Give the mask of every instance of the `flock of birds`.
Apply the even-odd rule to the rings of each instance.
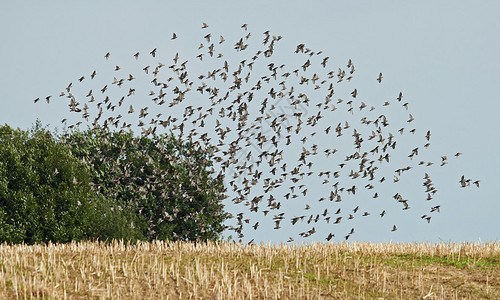
[[[243,35],[230,44],[224,37],[210,33],[207,24],[203,23],[198,55],[189,61],[176,52],[166,65],[158,60],[163,49],[155,48],[147,53],[131,53],[130,61],[145,61],[139,74],[130,74],[120,65],[112,64],[113,79],[100,79],[96,70],[68,85],[59,96],[68,100],[70,112],[83,118],[67,127],[71,129],[85,122],[95,128],[107,128],[127,132],[139,129],[142,135],[150,135],[171,130],[179,136],[212,153],[215,164],[210,172],[225,176],[226,194],[233,204],[226,207],[231,213],[226,228],[234,231],[241,240],[248,230],[257,230],[261,223],[273,224],[276,231],[286,223],[288,232],[295,225],[299,237],[307,238],[319,231],[318,221],[327,223],[320,228],[329,228],[323,239],[329,241],[336,236],[339,224],[349,222],[344,233],[337,236],[346,240],[355,233],[352,219],[375,217],[380,219],[399,210],[408,211],[413,204],[424,207],[420,218],[428,224],[441,207],[434,199],[438,191],[429,174],[432,168],[445,166],[462,154],[442,155],[437,163],[420,159],[430,146],[432,132],[418,129],[402,92],[395,93],[392,98],[368,100],[361,90],[351,87],[357,71],[351,58],[339,67],[332,67],[331,58],[300,44],[286,54],[294,57],[290,61],[302,61],[294,68],[274,61],[276,46],[283,37],[271,35],[269,31],[263,33],[262,43],[251,44],[252,36],[246,24],[242,26]],[[411,186],[422,186],[422,203],[408,197],[397,188],[406,179]],[[473,184],[479,187],[479,181],[461,176],[458,187],[467,188]],[[196,70],[203,69],[203,63],[209,66],[194,77],[188,71],[188,65]],[[375,84],[382,84],[384,76],[380,73],[372,77]],[[138,94],[146,86],[140,80],[150,84],[149,92]],[[108,65],[114,56],[107,52],[104,57]],[[174,33],[170,42],[176,43],[179,37]],[[397,226],[391,224],[387,231],[397,231]],[[97,87],[84,89],[87,81]],[[165,53],[177,48],[173,44]],[[49,104],[52,95],[44,98]],[[259,213],[259,221],[252,220]],[[415,145],[405,149],[414,141]]]

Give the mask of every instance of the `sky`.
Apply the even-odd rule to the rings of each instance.
[[[264,215],[265,199],[258,213],[249,212],[249,206],[232,204],[231,197],[224,202],[231,213],[245,212],[244,241],[279,243],[293,238],[295,243],[325,240],[329,233],[336,234],[332,241],[342,241],[349,234],[349,241],[391,242],[478,242],[498,241],[500,237],[500,196],[495,190],[500,178],[500,126],[498,122],[500,78],[500,21],[496,14],[500,9],[499,1],[381,1],[113,1],[88,1],[81,3],[66,1],[3,1],[0,8],[0,123],[24,129],[30,128],[37,119],[52,127],[62,128],[62,118],[75,122],[83,119],[70,114],[65,97],[58,97],[70,83],[79,101],[86,102],[85,94],[91,89],[100,97],[102,86],[108,85],[111,99],[119,98],[120,92],[112,83],[112,77],[134,75],[135,96],[126,99],[138,108],[152,104],[148,92],[155,89],[142,69],[151,64],[151,71],[160,61],[168,67],[177,52],[180,63],[185,61],[194,87],[209,80],[196,77],[222,65],[223,60],[228,61],[233,71],[244,59],[248,64],[256,50],[263,49],[264,32],[269,29],[271,36],[279,37],[271,58],[256,59],[251,79],[244,87],[248,90],[262,76],[270,75],[266,65],[271,62],[292,73],[310,59],[312,64],[303,76],[319,74],[322,80],[328,80],[328,71],[349,70],[347,64],[350,59],[356,68],[352,81],[334,82],[335,92],[331,102],[339,108],[318,121],[318,127],[304,126],[303,132],[284,148],[283,163],[297,164],[297,154],[315,144],[321,149],[338,148],[337,158],[314,157],[313,175],[305,177],[295,192],[302,196],[285,200],[287,186],[276,190],[273,196],[281,202],[281,210]],[[362,115],[375,120],[382,112],[392,124],[387,128],[395,137],[399,145],[391,154],[391,163],[379,165],[377,179],[383,176],[391,183],[377,184],[373,190],[364,189],[365,181],[359,181],[357,197],[343,192],[343,202],[317,201],[330,194],[332,183],[321,184],[326,177],[317,176],[320,171],[341,171],[340,184],[349,188],[354,180],[338,168],[344,157],[355,152],[351,136],[353,128],[358,129],[367,144],[373,125],[359,124]],[[302,112],[304,122],[318,112],[316,104],[324,101],[326,88],[315,90],[314,84],[300,85],[293,74],[285,84],[310,95],[311,104],[294,107],[284,100],[275,106],[292,121],[294,112]],[[426,201],[422,185],[424,173],[429,174],[438,191],[431,201]],[[181,118],[185,108],[169,111],[166,107],[151,106],[150,115],[159,113]],[[256,117],[267,93],[257,93],[248,110]],[[209,97],[205,94],[190,92],[185,101],[195,106]],[[310,215],[320,214],[327,208],[332,220],[306,223]],[[255,162],[258,146],[256,141],[240,151],[241,160],[253,148],[253,155],[248,164]],[[459,181],[462,176],[480,181],[480,187],[461,188]],[[340,139],[335,137],[335,127],[346,120],[352,125]],[[413,168],[401,176],[401,182],[393,183],[394,170],[408,165]],[[405,210],[392,197],[395,192],[402,194],[412,208]],[[214,57],[209,56],[205,37],[209,32],[216,49]],[[204,128],[215,140],[215,113]],[[280,229],[276,230],[271,216],[286,213]],[[249,45],[246,51],[235,51],[234,45],[242,37]],[[316,54],[294,53],[298,44],[304,44]],[[343,221],[339,224],[332,225],[337,208],[342,208]],[[223,95],[230,85],[218,79],[213,80]],[[424,150],[425,134],[429,129],[432,133],[431,146]],[[254,167],[268,177],[271,168],[262,164]],[[410,160],[406,157],[416,147],[421,148],[418,157]],[[291,227],[290,218],[303,215],[306,219]],[[313,228],[317,232],[306,238],[297,235]],[[431,167],[417,166],[420,160],[435,162]],[[445,154],[450,162],[441,168],[441,157]],[[430,224],[419,217],[424,214],[432,216]],[[257,184],[251,196],[263,194]],[[429,208],[440,204],[440,212],[430,212]],[[328,67],[321,67],[321,60],[328,56]],[[279,80],[266,88],[280,89]],[[349,100],[353,101],[353,114],[347,111]],[[329,124],[333,128],[328,136],[323,132]],[[355,99],[350,94],[355,88],[360,93]],[[91,82],[90,75],[94,69],[98,75]],[[362,101],[368,106],[362,111],[358,108]],[[50,104],[44,103],[47,95],[52,95]],[[376,82],[380,72],[384,75],[381,83]],[[378,213],[387,209],[387,215],[381,218]],[[398,132],[399,127],[407,127],[403,135]],[[404,96],[401,102],[396,99],[400,91]],[[373,192],[381,193],[379,198],[372,199]],[[157,52],[154,58],[148,53],[155,48]],[[218,44],[221,34],[227,42]],[[234,232],[226,232],[234,239],[238,239]],[[232,173],[225,177],[228,187]],[[245,65],[242,77],[250,71]],[[256,231],[252,227],[257,221],[260,225]],[[141,53],[137,60],[132,56],[137,52]],[[360,216],[365,211],[371,212],[369,216]],[[371,106],[377,107],[373,112],[367,112]],[[407,122],[410,113],[415,121]],[[196,56],[204,52],[203,61]],[[111,57],[107,60],[103,56],[109,52]],[[287,141],[282,134],[279,143]],[[360,205],[360,212],[351,210]],[[416,128],[415,135],[407,132]],[[401,106],[408,102],[408,110]],[[171,40],[174,31],[178,37]],[[350,213],[355,219],[347,220]]]

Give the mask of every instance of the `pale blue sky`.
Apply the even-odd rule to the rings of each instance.
[[[71,81],[76,91],[87,92],[90,87],[88,79],[93,69],[98,71],[95,84],[101,88],[112,80],[114,65],[121,65],[124,74],[140,74],[145,65],[161,61],[168,66],[176,52],[189,63],[188,69],[192,77],[207,73],[210,63],[207,58],[202,62],[196,59],[203,36],[210,32],[216,41],[223,34],[227,45],[221,51],[227,60],[237,66],[241,58],[231,47],[239,38],[251,32],[250,47],[262,47],[263,31],[270,30],[272,35],[281,35],[274,57],[277,65],[284,64],[292,71],[302,65],[307,58],[293,53],[297,45],[302,43],[330,58],[328,65],[335,72],[351,58],[356,68],[355,77],[346,88],[339,86],[334,98],[349,98],[349,92],[355,87],[361,92],[354,109],[363,101],[369,106],[385,101],[394,101],[400,91],[404,92],[404,102],[409,102],[409,111],[390,108],[385,112],[389,120],[405,122],[410,112],[415,118],[416,136],[396,137],[403,150],[421,142],[427,129],[432,131],[431,146],[426,153],[438,166],[442,155],[448,155],[450,163],[444,167],[434,166],[427,169],[439,191],[433,201],[442,206],[439,214],[434,213],[430,225],[422,221],[418,210],[428,206],[415,189],[420,189],[422,177],[414,173],[407,183],[401,183],[399,190],[410,198],[411,209],[406,211],[397,210],[380,220],[378,214],[387,204],[394,205],[392,198],[380,203],[366,203],[372,199],[356,199],[360,205],[372,210],[372,216],[342,222],[338,227],[319,221],[315,226],[317,233],[303,241],[322,240],[332,231],[340,240],[353,226],[357,231],[348,240],[379,241],[487,241],[500,239],[500,199],[496,184],[500,181],[500,127],[497,114],[500,110],[500,26],[498,1],[204,1],[95,1],[80,3],[65,1],[3,1],[0,7],[0,123],[28,129],[38,117],[44,124],[61,127],[60,121],[69,115],[68,106],[58,96]],[[291,236],[300,243],[299,227],[283,226],[292,216],[312,213],[303,211],[304,203],[314,203],[326,193],[319,186],[310,188],[303,203],[282,201],[283,211],[287,213],[281,230],[272,230],[274,223],[258,214],[250,214],[245,206],[234,207],[228,202],[228,209],[241,210],[252,219],[245,229],[245,240],[280,242]],[[458,182],[461,175],[481,181],[481,188],[460,189]],[[148,81],[137,80],[137,93],[145,98],[144,106],[150,103],[146,93],[152,88]],[[32,104],[35,97],[43,98],[53,94],[52,104]],[[331,203],[322,202],[313,212],[321,213],[325,207],[335,210]],[[158,48],[156,61],[148,54],[153,48]],[[256,231],[249,227],[258,220],[262,226]],[[326,138],[318,142],[319,146],[330,147]],[[375,81],[380,71],[384,77],[381,84]],[[318,62],[312,72],[324,72]],[[170,39],[174,31],[180,37],[174,42]],[[389,232],[393,224],[398,225],[398,232]],[[353,150],[352,141],[345,145],[336,144]],[[452,159],[456,152],[464,153],[459,159]],[[139,51],[141,56],[137,62],[132,55]],[[111,59],[107,62],[103,56],[111,51]],[[83,75],[88,78],[79,85],[78,79]],[[247,33],[240,26],[245,23],[249,24]],[[302,143],[297,139],[297,151],[301,151]],[[343,204],[346,213],[353,204]],[[315,112],[313,107],[306,110],[305,115]],[[206,22],[210,28],[202,29],[202,22]],[[335,120],[330,123],[334,127],[339,123]],[[311,179],[303,183],[314,185]],[[304,230],[313,226],[301,225]]]

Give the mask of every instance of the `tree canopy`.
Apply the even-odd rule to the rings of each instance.
[[[0,128],[0,240],[14,243],[65,242],[75,240],[97,238],[103,240],[119,239],[138,240],[168,239],[173,240],[218,240],[224,228],[223,223],[226,217],[221,201],[224,197],[223,176],[215,176],[211,167],[210,152],[190,142],[184,142],[171,135],[134,136],[130,133],[121,133],[100,129],[89,129],[85,131],[76,131],[60,136],[52,134],[38,124],[30,131],[13,129],[6,125]]]
[[[91,176],[80,160],[73,156],[69,148],[57,141],[50,132],[37,126],[30,132],[11,128],[6,125],[0,128],[0,240],[16,243],[38,243],[51,241],[58,242],[68,242],[72,240],[79,240],[89,235],[91,228],[92,207],[88,200],[92,193],[90,188]]]

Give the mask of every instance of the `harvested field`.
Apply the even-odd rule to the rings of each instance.
[[[244,245],[224,242],[216,243],[160,242],[129,244],[114,242],[109,244],[96,242],[77,243],[54,245],[0,245],[0,295],[2,299],[46,298],[55,299],[63,298],[206,299],[387,299],[500,299],[500,243],[483,243],[397,244],[357,243],[305,244],[300,246],[280,245]]]

